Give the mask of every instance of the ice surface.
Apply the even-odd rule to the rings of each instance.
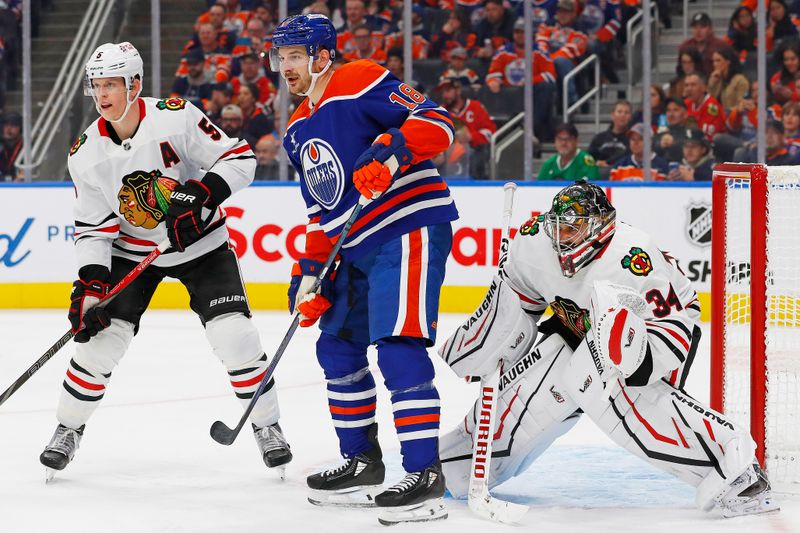
[[[305,475],[339,461],[334,431],[328,419],[325,386],[313,352],[315,331],[301,330],[292,341],[276,373],[282,412],[281,424],[296,455],[282,483],[262,463],[249,429],[229,448],[214,443],[207,432],[215,419],[234,425],[242,410],[232,393],[223,367],[210,352],[198,319],[189,312],[148,311],[143,318],[141,330],[113,376],[107,395],[89,423],[75,461],[48,486],[37,458],[56,426],[54,414],[65,369],[74,345],[68,345],[0,408],[0,533],[106,533],[337,532],[381,530],[374,510],[338,510],[314,507],[306,502]],[[692,489],[613,445],[585,418],[521,476],[494,490],[496,496],[532,506],[523,521],[523,530],[573,532],[632,531],[739,532],[800,531],[800,498],[781,498],[782,511],[775,515],[724,520],[694,509]],[[0,311],[0,391],[6,387],[67,330],[65,311]],[[460,420],[478,392],[476,386],[463,383],[435,358],[442,401],[443,428],[448,429]],[[449,520],[424,525],[396,526],[397,531],[457,532],[476,531],[511,531],[510,526],[485,522],[472,515],[464,502],[448,499]],[[390,483],[402,476],[388,397],[379,385],[378,416]],[[287,314],[258,311],[255,319],[268,355],[278,345],[290,322]],[[708,397],[707,333],[686,390],[704,401]],[[450,332],[461,317],[444,315],[440,321],[440,332]]]

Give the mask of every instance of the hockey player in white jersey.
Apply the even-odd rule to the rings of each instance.
[[[495,279],[481,307],[444,344],[439,353],[460,377],[488,375],[502,358],[503,364],[489,483],[492,487],[518,474],[585,414],[617,444],[657,467],[696,487],[696,504],[705,511],[718,507],[724,517],[778,510],[771,498],[769,482],[755,459],[755,444],[746,429],[691,397],[682,390],[700,339],[698,296],[671,255],[661,251],[647,234],[618,220],[602,189],[583,180],[560,190],[547,213],[525,222],[513,243],[508,261]],[[440,439],[440,453],[449,491],[458,498],[467,495],[476,416],[480,408],[477,402],[460,425]],[[554,315],[536,325],[548,305]]]
[[[139,328],[139,320],[162,278],[178,278],[190,293],[190,306],[203,324],[208,342],[227,370],[233,389],[244,405],[248,405],[266,370],[267,359],[252,321],[236,255],[230,246],[221,202],[253,181],[256,160],[246,141],[229,137],[212,124],[193,104],[178,98],[158,99],[140,97],[143,80],[143,61],[134,46],[126,42],[99,46],[86,64],[85,93],[93,98],[100,117],[85,130],[69,151],[68,168],[75,187],[75,242],[79,271],[72,291],[69,318],[78,345],[68,367],[57,412],[58,426],[52,439],[40,457],[50,476],[73,460],[88,420],[104,395],[112,373]],[[279,410],[274,383],[270,383],[250,416],[262,458],[269,468],[290,462],[292,454],[278,424]],[[104,308],[94,305],[160,243],[169,238],[171,247]]]

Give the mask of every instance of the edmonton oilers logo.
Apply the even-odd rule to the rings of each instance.
[[[317,138],[312,138],[303,145],[300,152],[300,158],[305,177],[306,184],[311,195],[324,208],[331,209],[337,204],[343,193],[345,176],[342,164],[330,145],[326,142]]]

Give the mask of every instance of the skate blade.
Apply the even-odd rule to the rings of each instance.
[[[444,505],[443,498],[437,498],[413,505],[397,507],[383,508],[381,513],[378,518],[379,523],[386,526],[390,526],[402,523],[417,522],[424,522],[447,519],[448,515],[447,510]]]
[[[774,513],[780,511],[780,506],[769,496],[761,500],[755,501],[745,505],[733,507],[724,507],[722,510],[722,516],[725,518],[733,518],[741,516]]]
[[[319,506],[323,506],[347,508],[368,508],[375,507],[374,496],[383,490],[382,485],[374,485],[372,486],[362,486],[334,491],[316,490],[311,489],[308,499],[309,503]]]
[[[46,471],[45,484],[49,484],[54,481],[55,475],[58,471],[54,469],[49,467],[46,467]]]

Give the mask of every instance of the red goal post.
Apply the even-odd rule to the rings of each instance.
[[[775,481],[800,483],[800,167],[767,167],[763,165],[726,163],[715,166],[712,187],[711,343],[711,407],[727,414],[742,423],[749,421],[750,431],[758,446],[757,458]]]

